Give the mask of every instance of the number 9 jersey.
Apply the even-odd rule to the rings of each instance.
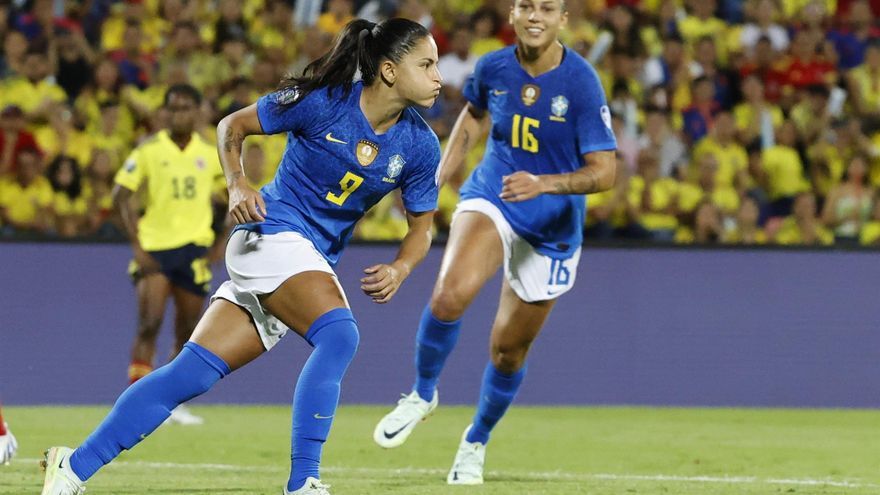
[[[358,81],[346,97],[340,88],[318,88],[291,106],[300,96],[295,88],[280,90],[261,97],[257,104],[258,117],[266,135],[288,131],[287,146],[274,180],[260,190],[266,203],[267,214],[264,222],[244,225],[238,228],[265,234],[294,231],[309,239],[331,265],[335,265],[357,222],[369,208],[394,189],[401,188],[404,206],[410,213],[432,211],[436,208],[438,192],[435,177],[440,157],[439,141],[425,121],[411,108],[405,108],[398,121],[385,134],[377,135],[362,112],[359,103],[363,85]]]
[[[536,77],[529,75],[521,66],[516,56],[515,47],[511,46],[483,56],[463,88],[464,97],[473,105],[490,113],[492,125],[484,158],[461,188],[461,200],[481,198],[490,201],[498,208],[515,232],[542,254],[558,259],[567,259],[575,253],[581,244],[586,211],[586,196],[545,194],[524,202],[507,202],[500,199],[503,177],[518,171],[525,171],[536,175],[570,173],[584,166],[583,155],[590,152],[616,149],[616,140],[611,129],[611,118],[603,89],[593,68],[575,52],[565,47],[560,66]]]

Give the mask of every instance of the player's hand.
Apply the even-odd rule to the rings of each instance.
[[[143,276],[158,272],[161,270],[161,266],[155,258],[141,248],[137,246],[134,250],[134,254],[135,262],[137,263],[140,275]]]
[[[538,176],[524,171],[519,171],[510,175],[504,176],[502,181],[503,187],[500,196],[501,200],[512,202],[518,202],[532,199],[545,192],[543,183]]]
[[[244,224],[265,221],[266,207],[263,199],[260,193],[247,184],[236,182],[229,186],[228,190],[229,194],[229,211],[230,215],[236,224]]]
[[[386,264],[379,264],[364,269],[366,276],[361,279],[361,288],[365,294],[371,297],[375,303],[382,304],[389,302],[399,288],[405,277],[401,270],[392,265]]]

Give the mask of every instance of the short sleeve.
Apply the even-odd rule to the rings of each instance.
[[[486,57],[482,57],[477,63],[473,73],[469,75],[466,79],[462,89],[462,94],[466,100],[478,108],[484,110],[488,109],[488,88],[485,83],[485,77]]]
[[[115,183],[133,191],[137,191],[147,175],[146,164],[140,149],[136,148],[129,156],[117,173],[115,177]]]
[[[595,151],[615,150],[617,146],[616,139],[612,130],[611,112],[606,102],[605,93],[597,74],[592,67],[587,66],[585,70],[584,85],[575,93],[580,96],[578,106],[580,110],[576,122],[576,130],[579,153],[584,154]]]
[[[300,100],[300,94],[298,88],[286,88],[265,95],[258,99],[257,106],[257,114],[263,130],[267,134],[275,134],[283,132],[297,132],[306,129],[316,121],[327,102],[325,87],[312,91]]]
[[[436,174],[440,159],[440,146],[436,135],[430,132],[430,137],[423,154],[418,163],[407,173],[401,186],[403,203],[407,211],[416,213],[421,212],[432,211],[437,208],[438,194],[438,189],[436,181]]]

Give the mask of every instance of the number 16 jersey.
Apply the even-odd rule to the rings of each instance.
[[[499,208],[516,233],[543,254],[559,259],[570,258],[581,244],[586,210],[585,195],[544,194],[524,202],[507,202],[500,199],[503,177],[518,171],[525,171],[536,175],[570,173],[584,166],[582,155],[590,152],[616,149],[616,140],[611,129],[611,118],[603,89],[593,68],[575,52],[565,47],[560,66],[536,77],[529,75],[521,66],[516,56],[516,47],[512,46],[488,54],[482,57],[463,88],[464,97],[476,107],[488,111],[491,117],[492,125],[484,158],[461,188],[461,199],[482,198],[490,201]]]

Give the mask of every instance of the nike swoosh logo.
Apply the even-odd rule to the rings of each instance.
[[[565,291],[565,289],[563,289],[561,290],[553,291],[549,290],[547,291],[547,295],[551,296],[559,294]]]
[[[325,135],[325,139],[331,142],[342,144],[348,144],[347,142],[337,139],[332,136],[332,132],[328,132],[326,136]]]
[[[456,470],[453,474],[453,481],[457,481],[458,479],[458,475]]]
[[[63,470],[63,466],[64,458],[62,457],[59,463],[58,468]]]
[[[505,90],[493,90],[493,94],[496,96],[504,95],[505,94],[509,92]]]
[[[321,416],[320,414],[316,413],[315,413],[313,417],[316,419],[329,419],[333,418],[333,415],[327,416]]]
[[[383,431],[385,438],[389,440],[393,438],[401,432],[413,422],[409,422],[399,429],[391,433],[385,432],[387,431]]]

